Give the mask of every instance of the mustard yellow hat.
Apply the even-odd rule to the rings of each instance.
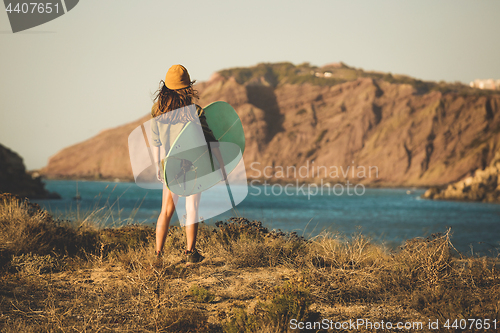
[[[191,82],[189,74],[186,68],[180,64],[171,66],[167,73],[164,81],[167,88],[172,90],[176,90],[185,88],[190,86]]]

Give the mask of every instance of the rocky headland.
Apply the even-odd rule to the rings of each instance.
[[[498,152],[490,165],[483,170],[480,169],[476,170],[473,176],[469,176],[455,183],[449,185],[445,188],[433,187],[427,190],[422,197],[428,199],[454,200],[475,201],[479,201],[496,203],[500,203],[500,185],[499,181],[500,177],[500,152]]]
[[[39,176],[35,174],[31,174],[27,173],[23,160],[19,155],[6,147],[0,144],[0,193],[12,193],[17,195],[34,199],[51,198],[60,198],[59,194],[49,192],[45,189],[44,185]]]
[[[405,76],[363,71],[341,63],[317,67],[306,64],[261,64],[248,68],[236,68],[219,71],[208,81],[196,85],[201,97],[199,103],[202,107],[216,100],[226,101],[236,109],[242,121],[246,138],[244,159],[249,180],[276,182],[312,182],[322,184],[348,181],[373,186],[445,186],[486,168],[492,161],[499,148],[500,136],[500,93],[475,89],[464,85],[421,81]],[[148,119],[148,110],[144,110],[144,116],[135,122],[102,132],[93,138],[63,150],[51,158],[47,166],[39,172],[48,178],[133,179],[128,153],[127,138],[132,130]]]

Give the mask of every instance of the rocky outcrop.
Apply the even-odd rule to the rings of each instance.
[[[500,203],[500,152],[497,152],[491,164],[483,170],[480,169],[476,170],[473,176],[469,176],[455,183],[448,185],[448,187],[444,189],[433,187],[426,191],[422,197],[428,199],[457,200],[474,201],[493,202]]]
[[[329,69],[334,77],[331,82],[326,78],[313,76],[310,81],[299,81],[310,74],[297,67],[295,76],[271,75],[269,71],[256,72],[241,69],[236,76],[226,71],[215,75],[211,79],[196,86],[202,96],[198,104],[203,106],[217,100],[223,100],[233,105],[242,120],[246,138],[245,163],[249,180],[276,182],[296,182],[334,183],[348,181],[376,186],[416,186],[445,185],[463,178],[478,169],[484,169],[492,160],[495,152],[500,149],[500,94],[482,92],[466,87],[461,90],[428,88],[424,83],[406,78],[396,80],[393,76],[380,74],[369,76],[349,68]],[[65,149],[50,159],[48,165],[40,172],[49,177],[133,179],[127,149],[127,137],[134,128],[149,118],[146,116],[136,122],[103,132],[87,141]],[[335,77],[347,77],[354,73],[358,76],[338,81]]]
[[[22,159],[19,155],[0,144],[0,193],[11,193],[17,195],[34,199],[51,198],[61,198],[57,193],[51,193],[46,190],[39,176],[33,176],[27,173]]]

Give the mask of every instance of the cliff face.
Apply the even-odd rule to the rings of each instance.
[[[219,77],[200,86],[202,92],[202,102],[207,103],[212,100],[226,100],[236,108],[242,120],[246,133],[247,147],[244,155],[249,176],[264,178],[269,175],[274,176],[274,181],[298,178],[305,181],[342,181],[347,178],[359,182],[384,185],[441,185],[454,181],[479,168],[483,168],[491,161],[500,142],[500,96],[470,96],[434,91],[420,95],[413,86],[406,84],[392,84],[382,80],[363,78],[332,86],[297,85],[287,84],[274,88],[262,82],[253,82],[243,86],[233,80]]]
[[[197,85],[201,96],[199,104],[203,106],[217,100],[227,101],[236,109],[243,123],[247,144],[244,156],[248,177],[254,179],[288,182],[294,181],[333,183],[349,180],[353,182],[384,186],[416,186],[441,185],[456,181],[478,169],[484,169],[492,160],[500,145],[500,94],[459,93],[434,91],[423,92],[418,86],[404,83],[391,83],[381,78],[359,77],[346,82],[329,85],[302,83],[273,82],[265,75],[240,83],[233,76],[225,77],[217,73],[211,80]],[[134,128],[147,119],[147,115],[136,122],[106,131],[82,143],[65,149],[50,159],[48,166],[40,171],[50,177],[92,177],[132,179],[127,147],[127,137]]]
[[[33,177],[27,173],[22,159],[19,155],[0,144],[0,193],[10,193],[34,199],[49,198],[59,198],[59,195],[55,193],[49,193],[44,187],[44,185],[39,177]]]
[[[128,136],[135,128],[150,118],[150,116],[145,116],[134,122],[112,129],[105,130],[94,137],[82,142],[64,149],[49,159],[48,165],[38,171],[44,176],[50,178],[59,178],[68,179],[72,178],[93,179],[97,180],[102,179],[110,179],[133,180],[133,176],[128,151]]]

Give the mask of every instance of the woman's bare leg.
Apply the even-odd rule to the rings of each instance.
[[[201,196],[201,193],[199,193],[186,197],[186,227],[187,247],[187,251],[191,251],[195,248],[198,228],[198,208]]]
[[[160,214],[157,221],[156,232],[156,251],[158,252],[162,251],[165,241],[166,237],[168,233],[169,224],[175,210],[175,205],[177,202],[178,196],[174,194],[165,186],[163,187],[162,202],[162,206]]]

